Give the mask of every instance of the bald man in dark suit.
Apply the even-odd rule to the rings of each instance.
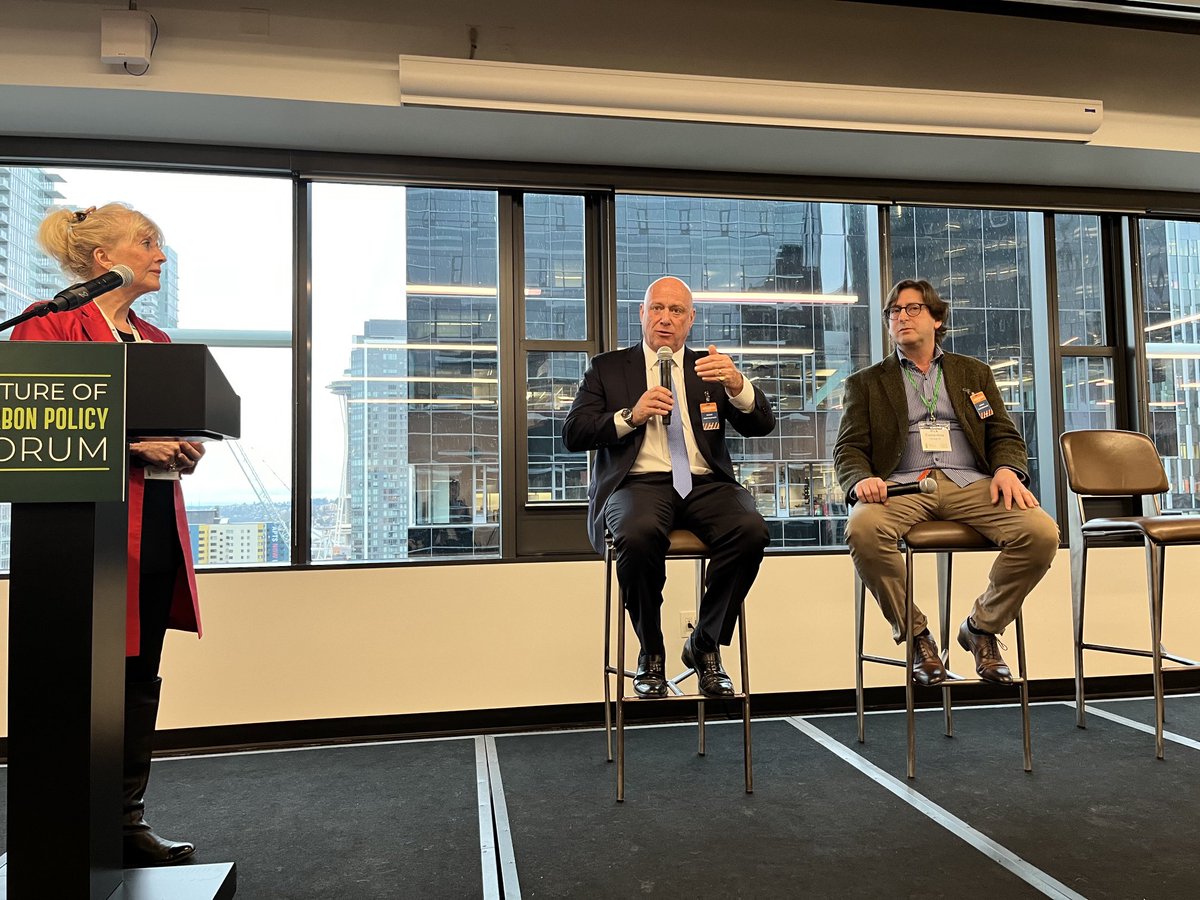
[[[597,552],[604,553],[606,531],[613,536],[618,577],[641,647],[634,687],[640,697],[666,696],[665,653],[660,620],[668,534],[673,528],[688,528],[709,546],[712,554],[696,627],[683,647],[683,663],[696,669],[701,693],[715,698],[733,694],[732,684],[722,665],[719,647],[730,643],[738,611],[757,574],[770,534],[748,491],[737,482],[725,440],[725,429],[729,424],[745,437],[771,433],[776,421],[767,397],[738,371],[731,358],[711,346],[703,354],[683,346],[696,317],[690,288],[677,278],[663,277],[649,286],[639,312],[644,339],[636,346],[595,356],[585,374],[564,426],[563,441],[569,451],[597,451],[589,489],[589,536]],[[673,388],[660,385],[660,348],[669,349]]]

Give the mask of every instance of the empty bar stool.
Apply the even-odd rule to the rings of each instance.
[[[950,690],[954,685],[982,683],[980,678],[966,678],[951,671],[949,659],[950,629],[950,609],[953,555],[957,553],[995,550],[996,546],[972,527],[953,521],[931,521],[915,524],[897,544],[906,560],[906,602],[905,607],[907,636],[904,659],[864,654],[864,615],[866,587],[855,571],[856,702],[859,743],[865,742],[865,720],[863,674],[865,661],[901,667],[905,669],[905,693],[907,720],[907,777],[915,778],[915,694],[911,675],[914,649],[913,633],[913,566],[915,554],[937,553],[941,659],[947,671],[947,678],[941,685],[946,736],[954,735]],[[1022,617],[1019,613],[1015,621],[1018,670],[1012,681],[1020,694],[1025,772],[1032,770],[1027,671]]]
[[[1154,443],[1145,434],[1114,430],[1068,431],[1059,437],[1069,489],[1068,508],[1072,587],[1077,725],[1086,728],[1085,713],[1083,650],[1101,651],[1151,658],[1155,706],[1156,758],[1163,759],[1164,692],[1163,659],[1179,664],[1171,669],[1196,668],[1200,663],[1165,651],[1162,645],[1164,566],[1166,546],[1200,545],[1200,516],[1161,515],[1157,495],[1170,489],[1167,477]],[[1087,557],[1090,548],[1145,546],[1150,617],[1150,650],[1087,643],[1084,639],[1084,609]]]
[[[608,761],[613,761],[613,709],[615,705],[617,780],[616,800],[623,801],[625,762],[624,732],[626,703],[665,703],[674,700],[688,700],[697,702],[698,754],[705,755],[705,697],[698,693],[684,693],[680,685],[695,672],[690,667],[667,681],[668,694],[665,698],[645,699],[625,694],[625,682],[632,679],[635,673],[626,666],[626,612],[623,591],[619,591],[616,658],[612,656],[613,588],[615,569],[615,555],[613,543],[610,536],[606,541],[605,564],[604,702]],[[743,602],[738,615],[738,627],[740,658],[740,689],[727,699],[740,702],[742,707],[745,789],[748,794],[753,792],[751,742],[749,670],[745,619],[745,606]],[[704,586],[706,564],[709,554],[709,548],[691,531],[679,529],[670,532],[667,560],[696,560],[696,608],[698,612]],[[616,676],[616,690],[614,695],[612,678]]]

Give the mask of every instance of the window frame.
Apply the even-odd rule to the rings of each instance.
[[[615,294],[615,199],[617,192],[698,195],[874,204],[878,209],[882,289],[890,285],[888,211],[892,204],[1043,211],[1049,230],[1055,211],[1100,215],[1104,237],[1105,305],[1110,344],[1102,348],[1061,348],[1050,340],[1051,372],[1060,374],[1064,357],[1099,356],[1113,359],[1117,427],[1140,428],[1148,421],[1144,383],[1147,372],[1145,348],[1138,326],[1142,305],[1138,229],[1140,217],[1200,221],[1200,193],[971,182],[883,181],[867,178],[822,178],[554,164],[516,163],[126,141],[0,137],[0,165],[48,167],[75,166],[289,178],[293,184],[292,437],[292,546],[289,566],[234,566],[220,571],[280,570],[343,565],[452,565],[517,562],[540,558],[595,558],[561,542],[565,524],[583,521],[585,504],[573,502],[532,510],[522,501],[528,466],[524,389],[525,353],[541,350],[583,350],[591,355],[614,346],[617,317]],[[495,559],[427,559],[391,562],[336,563],[311,560],[311,297],[312,184],[327,181],[497,190],[501,198],[499,249],[501,412],[501,555]],[[523,278],[514,201],[523,193],[584,193],[587,249],[588,340],[584,342],[527,342],[523,336]],[[1047,314],[1057,336],[1057,301],[1054,283],[1047,283]],[[1054,390],[1054,431],[1061,431],[1062,400]],[[846,552],[843,548],[777,550],[781,554]],[[1056,257],[1052,234],[1045,243],[1047,263]],[[1055,484],[1063,495],[1055,442]],[[880,326],[878,350],[885,344]]]

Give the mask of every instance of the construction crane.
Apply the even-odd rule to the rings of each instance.
[[[255,494],[264,515],[264,520],[272,522],[278,526],[285,546],[291,548],[290,525],[280,513],[277,506],[271,498],[255,467],[247,455],[244,445],[238,441],[229,441],[224,444],[231,452],[234,459],[243,473]]]

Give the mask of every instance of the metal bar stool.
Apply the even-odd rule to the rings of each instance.
[[[969,526],[953,521],[931,521],[915,524],[897,544],[905,555],[906,571],[906,595],[905,612],[907,636],[904,659],[864,654],[864,615],[866,587],[855,570],[856,703],[859,743],[865,743],[865,724],[863,664],[867,662],[903,667],[905,671],[905,694],[907,721],[907,778],[915,778],[915,693],[911,674],[914,651],[913,628],[913,563],[915,554],[937,553],[941,659],[948,675],[941,687],[946,736],[953,737],[951,688],[957,685],[982,683],[982,679],[964,677],[950,671],[950,609],[953,555],[957,553],[995,550],[997,546]],[[1020,694],[1025,772],[1032,770],[1027,670],[1022,616],[1019,612],[1015,620],[1018,673],[1012,680]]]
[[[1112,430],[1066,431],[1059,439],[1070,495],[1068,508],[1071,567],[1077,727],[1086,728],[1083,653],[1084,649],[1151,658],[1155,711],[1156,758],[1164,758],[1163,734],[1165,713],[1163,672],[1200,668],[1199,662],[1166,651],[1162,644],[1163,596],[1166,546],[1200,545],[1200,516],[1161,515],[1157,495],[1170,489],[1167,476],[1153,442],[1143,433]],[[1146,551],[1151,650],[1088,643],[1084,639],[1084,606],[1088,549],[1094,548],[1144,546]],[[1177,664],[1164,669],[1163,659]]]
[[[624,733],[626,703],[663,703],[673,700],[687,700],[697,702],[698,755],[705,756],[705,696],[698,693],[684,693],[680,685],[696,671],[690,667],[667,681],[668,695],[663,698],[645,699],[625,694],[625,682],[636,674],[626,666],[626,611],[623,590],[619,590],[616,661],[612,656],[612,604],[615,557],[613,539],[606,537],[605,563],[604,702],[608,762],[613,762],[613,709],[615,705],[617,781],[616,799],[619,803],[624,797],[625,752]],[[749,671],[744,602],[739,609],[737,630],[739,637],[740,663],[740,690],[726,699],[742,703],[745,791],[753,793]],[[687,530],[680,529],[669,532],[668,560],[691,559],[696,560],[696,605],[697,615],[703,593],[709,549],[695,534]],[[614,696],[612,681],[614,675],[618,679]]]

